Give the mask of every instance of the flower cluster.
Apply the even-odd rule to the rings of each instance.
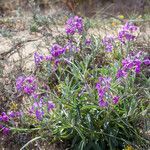
[[[44,56],[40,54],[39,55],[36,51],[34,54],[34,60],[36,65],[38,65],[44,60]]]
[[[31,108],[29,111],[30,115],[32,115],[36,116],[37,120],[41,121],[42,120],[45,113],[45,109],[43,108],[47,108],[47,112],[49,112],[55,108],[55,104],[51,101],[49,101],[45,102],[43,97],[40,98],[38,102],[38,98],[36,96],[36,99]]]
[[[99,77],[99,81],[96,85],[96,88],[98,92],[99,100],[99,105],[100,107],[104,107],[108,106],[108,102],[104,100],[105,97],[108,91],[109,91],[111,78],[107,77],[109,78],[105,77]]]
[[[2,112],[0,116],[0,121],[7,122],[9,121],[9,116],[4,112]]]
[[[62,45],[56,44],[52,45],[52,46],[49,52],[50,52],[50,54],[46,56],[43,55],[36,52],[34,54],[34,59],[36,66],[40,65],[43,61],[52,61],[52,64],[54,64],[54,71],[55,69],[58,65],[60,61],[59,57],[63,54],[68,50],[72,52],[73,51],[79,51],[79,49],[75,46],[71,40],[70,39],[64,47],[60,46]],[[69,34],[73,35],[74,34],[77,32],[77,33],[81,34],[83,30],[83,21],[81,17],[76,16],[74,17],[69,18],[66,24],[66,33]],[[90,43],[90,41],[87,41],[87,45],[91,44]]]
[[[68,41],[68,43],[63,47],[57,44],[52,45],[52,48],[50,50],[50,54],[46,56],[39,54],[36,52],[34,54],[34,60],[36,65],[38,65],[42,62],[46,60],[47,61],[51,60],[50,61],[56,60],[59,56],[60,56],[66,52],[67,50],[72,51],[78,51],[78,48],[74,45],[72,41]]]
[[[46,55],[46,56],[39,54],[36,52],[34,54],[34,61],[37,67],[38,66],[43,62],[45,61],[48,62],[48,61],[53,62],[51,63],[55,65],[53,66],[54,68],[55,71],[55,67],[58,65],[59,61],[60,63],[59,58],[54,58],[57,56],[58,57],[59,54],[60,56],[60,52],[56,51],[58,52],[51,52],[53,53],[53,57],[52,54]]]
[[[102,42],[104,46],[106,51],[108,52],[112,52],[114,39],[112,36],[107,36],[103,38]]]
[[[0,123],[1,121],[0,128],[0,132],[1,130],[4,135],[5,135],[9,134],[10,130],[10,128],[9,127],[5,127],[7,126],[3,124],[9,123],[9,121],[13,119],[21,116],[21,113],[16,111],[17,112],[11,111],[7,114],[4,112],[1,113],[0,118]]]
[[[82,33],[83,29],[83,21],[81,17],[75,16],[76,17],[72,17],[67,20],[66,25],[66,32],[68,35],[72,35],[76,33],[76,32],[80,34]]]
[[[127,22],[121,29],[118,33],[117,37],[110,35],[111,36],[106,36],[102,39],[102,43],[107,53],[108,52],[112,52],[113,48],[114,48],[113,43],[116,44],[114,43],[119,41],[118,40],[122,43],[125,44],[126,42],[135,40],[136,36],[135,35],[135,31],[139,30],[138,29],[138,27],[129,22]]]
[[[145,57],[145,58],[143,62],[145,65],[150,65],[150,57]]]
[[[6,127],[2,125],[0,125],[0,132],[1,130],[4,135],[8,135],[10,132],[10,128]]]
[[[78,52],[79,50],[79,48],[75,45],[74,44],[70,39],[65,46],[64,44],[64,47],[61,46],[57,44],[52,45],[52,47],[49,52],[50,52],[50,54],[45,56],[37,53],[36,51],[34,54],[34,59],[36,66],[40,65],[42,63],[40,62],[47,61],[45,62],[50,61],[51,63],[52,66],[53,64],[53,70],[55,70],[60,62],[61,60],[62,53],[63,54],[67,52]]]
[[[21,112],[17,111],[12,111],[8,112],[9,119],[10,117],[11,119],[14,118],[20,117],[22,115]]]
[[[101,77],[103,76],[99,77],[99,81],[96,85],[96,88],[98,92],[99,100],[99,106],[102,107],[107,107],[108,105],[108,101],[106,100],[113,97],[111,96],[110,92],[111,78],[109,77]],[[116,95],[113,99],[113,103],[116,104],[118,103],[119,99],[118,95],[117,97]]]
[[[114,96],[113,99],[113,104],[117,104],[119,102],[119,98],[121,97],[117,96]]]
[[[134,54],[130,54],[128,57],[123,60],[122,61],[122,68],[118,70],[116,77],[118,78],[123,77],[127,77],[128,72],[131,71],[135,71],[133,72],[139,73],[141,69],[140,70],[141,66],[141,65],[143,61],[142,57],[142,53],[141,51],[139,52],[135,55]],[[148,62],[147,59],[146,62]]]
[[[16,86],[17,90],[29,95],[33,94],[36,90],[37,89],[37,85],[35,77],[31,76],[26,77],[22,76],[21,76],[17,78],[16,82]]]
[[[119,32],[118,34],[118,38],[124,45],[126,42],[127,41],[131,41],[135,40],[136,36],[134,34],[135,30],[136,32],[138,28],[136,27],[138,26],[136,26],[131,23],[127,22]]]
[[[50,52],[53,57],[57,57],[64,53],[65,52],[65,48],[64,48],[57,44],[54,44],[52,47]]]
[[[79,49],[76,45],[75,46],[71,40],[69,41],[68,42],[65,46],[66,51],[73,52],[78,52],[79,50]]]
[[[85,45],[89,46],[89,44],[90,46],[92,42],[90,38],[89,38],[85,40]]]

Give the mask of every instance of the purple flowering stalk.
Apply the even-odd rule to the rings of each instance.
[[[65,48],[64,48],[57,44],[54,44],[52,47],[50,52],[53,57],[58,57],[65,52]]]
[[[67,20],[66,25],[66,33],[69,35],[75,35],[73,34],[77,33],[81,34],[83,30],[83,21],[81,17],[75,16],[76,17],[72,17]]]
[[[52,61],[53,60],[53,56],[51,55],[47,55],[45,58],[46,61]]]
[[[2,125],[0,125],[0,132],[1,130],[4,136],[5,134],[5,136],[9,134],[10,132],[10,128],[6,127]]]
[[[33,94],[37,89],[38,88],[37,85],[35,77],[31,76],[26,77],[22,76],[21,76],[17,78],[16,82],[16,86],[17,90],[29,95]]]
[[[73,43],[70,39],[68,42],[64,47],[66,50],[66,51],[73,52],[78,52],[79,50],[79,48],[75,45]]]
[[[50,54],[46,56],[39,54],[36,52],[34,54],[34,59],[36,66],[40,65],[41,62],[46,61],[50,61],[53,66],[53,69],[51,70],[55,71],[57,68],[61,60],[60,56],[66,52],[66,51],[73,52],[78,52],[79,50],[79,48],[75,46],[72,42],[73,41],[70,41],[63,47],[57,44],[54,44],[50,50]],[[17,80],[17,89],[21,89],[22,87],[22,82],[24,81],[24,77],[19,77]]]
[[[18,91],[22,91],[22,88],[25,77],[23,76],[19,76],[16,80],[16,87]]]
[[[8,112],[8,114],[9,118],[13,118],[11,119],[19,117],[22,115],[21,112],[17,111],[12,111]]]
[[[5,125],[0,124],[0,132],[4,133],[2,134],[6,136],[7,135],[10,133],[10,128],[3,126]]]
[[[113,104],[117,104],[119,101],[119,96],[115,96],[113,99]]]
[[[6,112],[2,112],[0,116],[0,121],[3,122],[9,122],[10,120],[11,119],[16,118],[21,116],[21,112],[17,111],[11,111],[6,114]]]
[[[54,70],[57,68],[61,61],[61,59],[56,59],[54,62]]]
[[[53,58],[52,54],[45,56],[41,54],[38,54],[36,51],[34,54],[34,61],[37,67],[39,65],[44,61],[53,61],[54,57]]]
[[[75,46],[71,40],[69,40],[67,44],[63,47],[58,44],[54,44],[50,50],[50,54],[46,56],[39,54],[36,52],[34,54],[34,59],[36,66],[40,65],[41,62],[46,61],[50,61],[53,66],[53,69],[51,70],[55,71],[57,69],[58,65],[60,62],[61,61],[60,56],[66,52],[66,51],[73,52],[78,52],[79,50],[79,48]],[[19,78],[21,79],[18,78],[18,86],[22,85],[21,84],[20,82],[19,84],[19,80],[21,82],[23,82],[24,78],[22,77]],[[19,86],[18,89],[20,88]]]
[[[89,44],[90,46],[92,42],[91,39],[86,39],[85,41],[85,45],[89,46]]]
[[[107,102],[108,94],[113,100],[113,104],[117,104],[119,101],[119,96],[116,96],[112,98],[111,93],[110,95],[111,78],[109,77],[101,77],[103,76],[99,77],[99,80],[97,84],[96,83],[96,88],[98,93],[99,99],[99,106],[102,107],[108,107],[108,100]]]
[[[44,56],[42,54],[38,54],[36,51],[34,54],[34,61],[36,65],[38,65],[44,60]]]
[[[146,57],[146,59],[145,57],[143,63],[146,65],[150,65],[150,58]]]
[[[17,111],[10,111],[10,113],[9,111],[7,115],[6,112],[2,112],[0,116],[0,120],[1,122],[5,122],[6,123],[10,121],[10,119],[16,118],[21,116],[21,113]]]
[[[130,54],[128,57],[123,60],[122,61],[122,68],[117,71],[116,77],[119,78],[123,77],[127,77],[129,71],[133,71],[137,73],[139,73],[141,69],[141,65],[143,61],[144,62],[142,58],[142,53],[141,51],[139,52],[135,55],[134,54]]]
[[[106,52],[112,52],[113,48],[113,46],[114,38],[111,36],[105,36],[102,40],[102,42],[105,48]]]
[[[42,99],[38,102],[34,102],[33,105],[29,111],[30,116],[31,115],[35,115],[38,121],[39,120],[40,122],[40,119],[41,121],[44,115],[43,106],[43,100]]]
[[[9,111],[7,115],[6,112],[2,112],[0,116],[0,124],[1,122],[0,127],[0,132],[1,130],[4,135],[8,135],[10,132],[10,128],[5,126],[7,125],[5,124],[11,122],[11,120],[14,120],[12,119],[17,118],[21,116],[21,113],[17,111],[16,112],[14,111],[10,111],[10,113]],[[4,123],[5,125],[3,125]]]
[[[44,108],[48,108],[46,110],[49,112],[55,108],[55,105],[52,101],[44,102],[43,98],[41,97],[39,101],[40,102],[35,101],[32,106],[30,110],[29,109],[29,114],[34,115],[35,116],[37,120],[41,121],[42,120],[45,113]]]
[[[0,116],[0,121],[4,122],[8,122],[9,120],[9,116],[4,112],[2,112]]]
[[[51,101],[48,101],[47,104],[47,108],[48,112],[49,112],[55,108],[55,104]]]
[[[41,121],[42,120],[44,115],[44,111],[42,110],[36,109],[35,113],[37,120]]]
[[[128,41],[134,41],[136,37],[134,34],[134,32],[138,30],[138,27],[129,22],[127,22],[120,31],[119,30],[118,37],[119,41],[122,41],[120,42],[124,44]]]

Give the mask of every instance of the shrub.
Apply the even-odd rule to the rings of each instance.
[[[102,39],[93,35],[88,35],[89,23],[79,17],[76,16],[69,19],[66,24],[66,36],[65,43],[54,43],[47,56],[36,52],[34,58],[36,66],[36,70],[34,74],[20,77],[16,80],[16,87],[18,91],[18,95],[22,95],[26,101],[23,109],[19,111],[3,112],[0,117],[1,124],[0,128],[4,135],[17,132],[31,132],[36,137],[31,140],[31,142],[40,138],[47,139],[52,143],[58,141],[70,141],[70,149],[92,149],[97,150],[104,149],[123,149],[126,145],[130,145],[136,148],[145,148],[148,144],[148,139],[142,135],[143,127],[139,127],[144,117],[147,117],[148,105],[148,78],[142,68],[147,68],[150,63],[149,59],[144,51],[139,51],[136,46],[136,36],[139,31],[137,26],[133,25],[131,22],[127,23],[121,28],[116,36],[111,35],[107,36]],[[140,81],[142,85],[137,82]]]

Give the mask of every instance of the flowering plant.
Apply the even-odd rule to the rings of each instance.
[[[141,147],[149,141],[141,135],[138,123],[143,117],[143,111],[147,110],[147,95],[142,95],[137,83],[138,78],[142,79],[144,83],[147,83],[148,79],[144,74],[142,67],[148,67],[150,61],[146,53],[142,52],[143,51],[138,52],[136,47],[128,47],[128,51],[125,49],[129,42],[133,42],[137,39],[133,33],[139,28],[130,23],[126,23],[118,34],[117,36],[107,36],[102,39],[92,36],[88,37],[88,28],[81,17],[76,16],[70,18],[66,23],[66,32],[67,36],[66,43],[61,44],[53,44],[46,56],[37,52],[34,54],[35,66],[38,71],[33,75],[18,77],[16,81],[16,88],[19,94],[23,95],[26,100],[29,100],[29,104],[27,108],[23,109],[23,113],[12,112],[8,114],[4,112],[0,115],[1,131],[5,134],[9,134],[10,131],[15,131],[19,128],[23,128],[26,127],[30,132],[30,125],[34,125],[34,128],[41,137],[46,139],[51,138],[51,142],[69,140],[70,147],[82,150],[83,149],[121,149],[130,144],[131,145],[137,148]],[[104,64],[96,60],[97,57],[102,55],[101,59],[104,59],[102,54],[106,55],[106,60],[112,58],[111,60]],[[11,122],[14,117],[22,118],[19,125],[13,124]]]

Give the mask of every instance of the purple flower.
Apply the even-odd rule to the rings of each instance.
[[[107,102],[102,99],[100,100],[99,101],[99,106],[102,107],[108,107],[108,102]]]
[[[7,122],[9,121],[9,119],[21,116],[21,113],[19,112],[10,111],[9,113],[8,111],[8,115],[4,112],[2,113],[0,117],[0,121]]]
[[[133,32],[137,30],[139,28],[132,23],[128,22],[124,25],[123,29],[126,30],[130,30],[128,31]]]
[[[34,99],[38,99],[38,95],[39,96],[37,93],[33,93],[32,96]]]
[[[35,101],[32,106],[32,107],[29,111],[30,113],[34,113],[35,111],[35,110],[39,109],[40,110],[43,106],[43,100],[44,99],[40,98],[39,102]]]
[[[131,34],[127,31],[120,31],[118,37],[119,41],[120,40],[124,45],[126,41],[133,41],[135,38],[135,36]]]
[[[44,60],[44,56],[40,54],[39,55],[36,51],[34,54],[34,60],[36,65],[38,65]]]
[[[0,125],[0,129],[4,135],[8,135],[10,132],[10,128],[6,127],[2,125]]]
[[[43,100],[42,99],[38,102],[35,102],[33,105],[34,108],[42,108],[43,104]]]
[[[128,74],[123,70],[119,69],[116,76],[118,78],[116,79],[123,77],[124,77]]]
[[[6,115],[2,117],[2,119],[4,122],[8,122],[9,121],[9,117]]]
[[[150,65],[150,59],[149,58],[145,58],[147,59],[143,59],[145,60],[143,61],[145,65]]]
[[[0,121],[2,121],[2,116],[0,116]]]
[[[48,61],[52,61],[53,59],[52,55],[49,55],[44,58]]]
[[[103,38],[102,41],[102,42],[104,46],[106,51],[108,52],[112,52],[114,39],[112,36],[107,36]]]
[[[16,87],[18,91],[21,91],[22,90],[22,86],[25,78],[24,76],[21,76],[17,78],[16,83]]]
[[[99,77],[99,83],[101,84],[101,88],[102,86],[105,90],[109,90],[111,81],[111,78],[109,77]]]
[[[51,49],[51,54],[53,57],[57,57],[64,53],[65,51],[66,50],[59,45],[58,44],[54,44]]]
[[[133,68],[134,64],[132,59],[129,57],[125,58],[127,59],[122,60],[123,69],[126,71],[127,71]]]
[[[96,85],[96,88],[98,92],[99,100],[99,105],[100,107],[104,107],[108,106],[108,102],[104,101],[104,98],[106,98],[106,94],[109,92],[111,79],[110,77],[101,77],[103,76],[99,77],[99,81]]]
[[[21,91],[25,93],[26,94],[30,95],[34,93],[37,88],[37,85],[35,77],[31,76],[27,76],[29,77],[18,77],[18,79],[16,81],[16,87],[18,91]]]
[[[9,121],[9,116],[4,112],[2,112],[0,117],[0,121],[7,122]]]
[[[4,135],[8,135],[10,133],[10,129],[6,127],[5,126],[2,130],[2,132]]]
[[[0,130],[3,129],[3,125],[0,124]]]
[[[8,114],[10,118],[12,118],[16,117],[16,112],[12,111],[11,110]]]
[[[102,87],[101,87],[100,83],[97,83],[96,86],[96,88],[98,92],[99,97],[103,98],[105,96],[105,92],[106,92],[104,88]]]
[[[133,35],[133,31],[134,32],[139,28],[135,26],[131,23],[127,22],[124,26],[119,32],[118,35],[118,39],[124,44],[128,41],[133,41],[136,37],[137,36]]]
[[[135,71],[133,72],[139,73],[141,69],[141,65],[143,61],[142,57],[142,53],[140,52],[136,53],[138,54],[133,54],[133,53],[128,56],[128,57],[123,60],[122,61],[122,68],[118,70],[117,74],[116,75],[117,78],[124,77],[126,77],[128,72],[131,71]]]
[[[117,104],[119,101],[119,96],[115,96],[113,99],[113,104]]]
[[[37,109],[35,113],[36,114],[36,118],[39,120],[43,120],[42,119],[44,115],[44,111],[40,110]]]
[[[71,40],[65,45],[64,49],[65,49],[66,52],[68,50],[70,52],[78,52],[79,50],[79,48],[75,45],[74,44]]]
[[[91,43],[91,39],[86,39],[85,43],[88,47]]]
[[[44,106],[43,98],[41,97],[39,101],[35,101],[29,111],[29,113],[35,115],[38,120],[42,120],[44,113],[44,111],[42,109]],[[36,100],[37,100],[37,99],[36,98]]]
[[[80,34],[82,33],[83,29],[83,21],[81,17],[75,16],[76,17],[72,17],[67,20],[66,25],[66,32],[68,35],[72,35],[76,33],[76,32]]]
[[[29,95],[30,95],[35,92],[36,88],[37,90],[37,85],[35,77],[31,76],[27,77],[26,77],[23,83],[23,84],[22,88],[23,86],[23,92]]]
[[[141,71],[140,65],[137,65],[135,69],[135,72],[138,73]]]
[[[138,59],[137,59],[133,61],[135,68],[135,72],[138,73],[140,72],[140,68],[141,68],[142,61]]]
[[[53,110],[55,108],[55,104],[51,101],[48,101],[47,106],[48,111]]]
[[[60,59],[56,59],[54,62],[56,68],[58,65],[61,61]]]

